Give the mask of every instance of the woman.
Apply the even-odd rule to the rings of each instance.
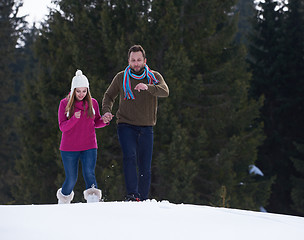
[[[58,114],[59,127],[62,132],[62,136],[61,140],[60,149],[62,160],[64,166],[66,178],[61,188],[57,192],[58,203],[61,204],[71,202],[74,196],[73,189],[77,181],[78,173],[79,159],[81,160],[83,176],[85,181],[86,189],[83,193],[84,197],[87,202],[99,202],[101,198],[101,190],[97,188],[97,184],[95,176],[95,169],[97,157],[97,143],[95,131],[95,128],[101,128],[106,126],[100,115],[98,103],[95,99],[91,97],[89,86],[89,82],[86,76],[82,74],[82,70],[77,70],[75,75],[72,80],[71,90],[68,96],[61,100],[59,107]]]

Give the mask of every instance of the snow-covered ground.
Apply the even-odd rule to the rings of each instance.
[[[137,239],[154,240],[158,239],[173,240],[224,240],[269,240],[273,239],[278,240],[304,240],[304,218],[292,216],[257,212],[241,210],[184,204],[173,204],[166,201],[158,202],[154,200],[142,202],[112,202],[88,203],[77,203],[66,205],[0,205],[0,240],[59,240],[63,239],[76,240],[90,240],[104,239],[108,240]]]

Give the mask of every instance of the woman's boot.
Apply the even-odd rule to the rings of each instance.
[[[74,196],[74,192],[72,191],[70,195],[63,195],[61,191],[62,189],[61,187],[59,190],[58,188],[57,195],[56,193],[58,200],[58,204],[70,204]]]
[[[87,189],[83,192],[84,196],[84,198],[87,202],[88,203],[99,202],[101,198],[102,194],[101,190],[94,187]]]

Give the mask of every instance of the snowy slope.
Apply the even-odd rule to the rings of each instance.
[[[260,240],[267,239],[284,240],[288,239],[297,240],[304,240],[304,218],[292,216],[248,211],[204,206],[181,204],[172,204],[166,201],[158,202],[154,200],[142,202],[123,202],[77,203],[66,205],[30,205],[0,206],[0,240],[54,240],[58,239],[83,240],[104,239],[108,240],[137,239],[154,240],[158,239],[175,240],[195,239],[218,240]]]

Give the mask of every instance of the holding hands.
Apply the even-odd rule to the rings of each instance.
[[[109,123],[112,119],[112,118],[115,116],[110,113],[111,112],[106,112],[102,117],[103,122],[105,123]]]
[[[106,112],[101,118],[102,118],[103,122],[107,124],[108,123],[113,119],[114,115],[113,116],[110,112]],[[134,89],[138,91],[139,93],[142,89],[143,91],[148,89],[148,86],[147,85],[143,83],[140,83],[136,85]]]

